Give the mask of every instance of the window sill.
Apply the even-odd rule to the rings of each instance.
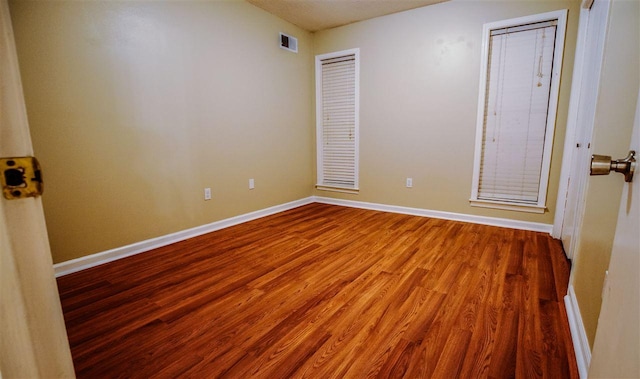
[[[358,194],[360,189],[356,188],[334,187],[324,185],[316,184],[316,189],[324,191],[328,191],[345,193],[352,194]]]
[[[513,203],[509,203],[494,201],[482,200],[470,199],[470,205],[477,207],[497,209],[523,212],[532,213],[543,214],[546,210],[545,206],[522,204]]]

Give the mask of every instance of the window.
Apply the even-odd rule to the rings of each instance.
[[[472,195],[471,205],[485,207],[541,213],[546,210],[546,197],[556,114],[566,19],[566,10],[486,24],[483,31],[483,56],[481,72]]]
[[[345,51],[316,56],[316,114],[317,152],[317,189],[354,193],[358,191],[359,128],[359,48]]]

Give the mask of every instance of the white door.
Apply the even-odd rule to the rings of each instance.
[[[565,149],[566,158],[563,162],[563,180],[567,180],[565,196],[559,196],[558,213],[554,223],[562,226],[560,236],[568,258],[573,259],[576,248],[575,243],[578,239],[577,233],[580,229],[584,204],[584,194],[588,173],[583,167],[588,167],[591,154],[590,144],[593,133],[596,105],[600,81],[592,79],[600,77],[610,5],[610,0],[595,0],[589,9],[582,9],[580,16],[579,44],[576,53],[576,63],[574,69],[574,83],[572,87],[572,97]]]
[[[608,272],[608,278],[603,291],[603,301],[594,343],[589,378],[640,378],[640,239],[639,235],[640,227],[640,174],[636,163],[636,172],[632,183],[625,185],[621,199],[616,230]],[[638,102],[630,149],[640,153],[640,92]]]
[[[7,200],[0,194],[0,378],[70,378],[75,377],[56,284],[40,198],[30,198],[15,200]],[[0,157],[16,157],[33,155],[22,90],[8,5],[6,0],[0,0],[0,109]]]

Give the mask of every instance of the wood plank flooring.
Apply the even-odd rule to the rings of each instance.
[[[546,234],[320,204],[312,204],[58,278],[58,282],[77,378],[398,378],[578,378],[564,304],[570,267],[559,243]]]

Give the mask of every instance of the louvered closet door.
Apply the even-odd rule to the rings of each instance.
[[[357,146],[356,135],[356,73],[355,54],[321,60],[322,70],[322,164],[322,185],[341,188],[357,188],[356,171],[356,150]]]
[[[495,30],[491,33],[485,109],[484,129],[478,195],[478,199],[504,201],[527,204],[537,204],[539,197],[541,176],[547,119],[556,28],[553,22],[541,25],[530,25],[518,28]]]

